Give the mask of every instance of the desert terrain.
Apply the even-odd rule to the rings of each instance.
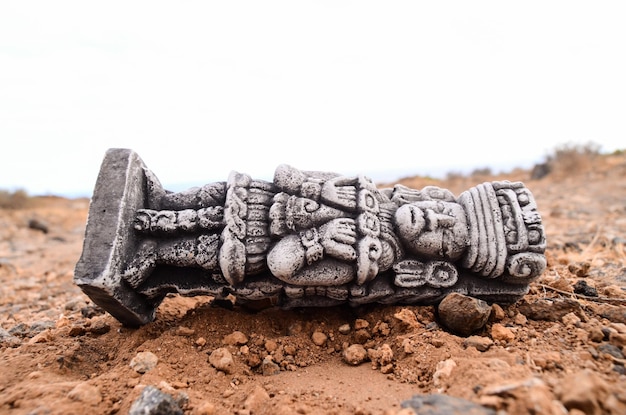
[[[548,237],[547,252],[548,268],[523,300],[504,308],[493,304],[488,324],[470,336],[460,336],[441,324],[434,306],[393,306],[341,307],[297,310],[228,308],[214,305],[210,297],[168,296],[157,312],[156,321],[139,328],[126,328],[98,307],[73,284],[73,270],[81,252],[89,200],[52,197],[31,197],[0,207],[0,414],[127,414],[145,389],[152,386],[170,398],[159,413],[210,414],[336,414],[407,415],[424,410],[403,408],[402,404],[415,396],[437,396],[436,413],[519,414],[626,414],[626,155],[622,152],[607,155],[574,147],[549,157],[543,169],[514,171],[497,175],[484,168],[469,175],[451,174],[444,180],[409,178],[398,181],[416,189],[433,183],[457,193],[486,180],[522,180],[535,195]],[[474,404],[464,409],[445,407],[456,402],[449,398],[460,398]]]

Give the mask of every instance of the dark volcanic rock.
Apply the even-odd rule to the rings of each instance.
[[[414,411],[416,415],[493,415],[497,413],[493,410],[463,399],[441,394],[433,394],[429,395],[415,395],[409,400],[402,402],[401,408],[410,408]]]
[[[164,393],[152,386],[146,386],[143,390],[140,396],[132,405],[129,412],[129,415],[183,415],[183,411],[172,396]]]

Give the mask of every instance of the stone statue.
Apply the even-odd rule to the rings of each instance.
[[[93,301],[125,324],[136,326],[152,321],[157,306],[169,291],[187,295],[211,295],[220,300],[232,295],[241,303],[263,300],[286,308],[370,303],[435,304],[452,291],[494,302],[512,303],[527,293],[529,284],[545,270],[545,233],[532,195],[522,183],[502,182],[483,183],[464,192],[458,198],[446,189],[430,186],[417,191],[397,184],[393,189],[379,189],[364,176],[348,177],[330,173],[303,171],[283,164],[276,169],[273,182],[258,181],[245,174],[233,172],[226,182],[214,183],[178,193],[167,192],[134,151],[125,149],[111,149],[106,153],[91,202],[82,256],[75,269],[75,281]]]

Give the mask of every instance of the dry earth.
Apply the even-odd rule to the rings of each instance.
[[[417,394],[441,393],[475,402],[502,414],[537,414],[626,413],[626,180],[626,156],[601,156],[537,180],[529,180],[529,172],[516,171],[502,178],[524,181],[535,195],[548,233],[548,269],[522,302],[503,308],[494,305],[489,323],[472,338],[457,336],[441,326],[434,307],[348,307],[286,311],[271,308],[255,312],[237,307],[230,309],[214,306],[208,297],[184,298],[171,295],[159,309],[156,321],[138,329],[128,329],[93,305],[72,282],[73,267],[81,251],[88,201],[36,197],[26,209],[0,210],[0,413],[17,414],[125,413],[149,384],[174,397],[187,414],[408,414],[399,404]],[[370,354],[362,364],[345,363],[344,352],[351,344],[362,344]],[[457,192],[490,177],[474,177],[436,183]],[[226,354],[225,367],[218,371],[208,359],[216,349]],[[406,179],[405,184],[422,187],[423,179]],[[33,219],[47,225],[47,234],[38,229]]]

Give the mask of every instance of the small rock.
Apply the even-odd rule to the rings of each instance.
[[[611,333],[609,336],[609,342],[614,345],[622,348],[626,346],[626,334],[622,333]]]
[[[394,314],[394,318],[395,318],[402,322],[411,328],[416,329],[423,327],[419,322],[414,312],[406,308],[402,308],[401,310]]]
[[[456,293],[452,293],[445,297],[438,306],[438,313],[442,323],[452,331],[462,335],[467,336],[484,327],[488,320],[492,310],[492,307],[484,301],[471,297]]]
[[[143,389],[139,398],[133,402],[128,415],[183,415],[183,411],[175,400],[171,395],[162,392],[158,389],[152,386],[147,386]]]
[[[507,342],[513,341],[515,339],[515,335],[512,330],[499,323],[493,323],[491,330],[491,336],[493,340],[497,340]]]
[[[158,357],[153,353],[148,351],[146,352],[140,352],[136,354],[133,358],[130,363],[130,367],[137,372],[142,374],[155,368],[158,362]]]
[[[373,364],[374,367],[380,366],[381,367],[389,365],[393,362],[394,355],[393,351],[389,345],[386,343],[376,349],[371,349],[367,350],[367,355],[369,359]]]
[[[354,334],[354,340],[356,343],[363,344],[367,342],[371,337],[371,334],[365,329],[359,329],[361,330],[356,330]]]
[[[185,337],[189,337],[194,335],[196,330],[182,326],[180,326],[176,328],[175,333],[176,335]]]
[[[500,321],[504,319],[506,315],[504,311],[501,306],[495,303],[493,305],[492,303],[492,308],[490,318],[494,321]]]
[[[360,344],[353,344],[346,348],[343,353],[343,358],[346,363],[356,366],[364,362],[367,358],[367,352],[365,348]]]
[[[576,312],[580,310],[580,305],[577,301],[567,298],[561,299],[539,299],[531,303],[527,302],[523,302],[518,306],[519,311],[527,317],[533,320],[560,321],[562,317],[571,312]]]
[[[600,414],[605,413],[602,404],[608,398],[608,385],[600,377],[590,370],[586,369],[581,372],[570,374],[563,379],[560,386],[562,404],[569,410],[577,409],[587,414]]]
[[[464,340],[463,345],[466,347],[473,347],[482,352],[486,351],[493,345],[493,341],[489,337],[479,336],[470,336]]]
[[[70,399],[94,406],[99,404],[102,400],[102,396],[101,392],[99,388],[93,385],[84,382],[77,384],[68,394],[67,397]]]
[[[584,295],[590,297],[598,297],[598,293],[596,288],[589,285],[588,284],[585,280],[580,280],[573,286],[574,292],[574,293]]]
[[[264,346],[267,352],[271,353],[275,352],[278,348],[278,344],[276,341],[272,340],[267,340],[266,342],[265,340]]]
[[[234,331],[234,332],[224,337],[223,342],[224,344],[229,345],[243,345],[248,343],[248,338],[245,334],[240,331]]]
[[[588,339],[592,341],[597,343],[602,341],[604,338],[604,334],[601,328],[600,328],[596,326],[589,326],[591,327],[587,327],[588,337]]]
[[[626,307],[620,306],[616,306],[608,304],[599,304],[594,307],[595,313],[602,317],[615,323],[622,323],[626,324]]]
[[[234,366],[234,361],[232,355],[228,349],[224,348],[218,348],[211,353],[209,357],[209,363],[218,370],[224,372],[228,374],[232,373]]]
[[[201,337],[200,337],[196,339],[195,344],[200,347],[203,347],[207,342],[205,338]]]
[[[560,366],[561,362],[561,354],[557,351],[546,351],[532,356],[534,364],[543,370],[551,370],[556,368]]]
[[[582,278],[588,276],[588,274],[590,267],[590,263],[588,262],[577,262],[569,264],[568,269],[570,272],[580,278]]]
[[[35,218],[28,220],[28,228],[35,230],[40,231],[46,234],[50,231],[47,224],[41,220]]]
[[[111,327],[110,326],[106,321],[98,320],[94,322],[93,322],[91,326],[89,327],[88,331],[93,334],[97,335],[101,335],[105,334],[109,332]]]
[[[68,335],[72,337],[77,337],[86,334],[86,328],[82,325],[73,325],[70,329]]]
[[[262,387],[257,385],[246,398],[244,402],[244,409],[248,410],[252,413],[261,413],[263,409],[267,406],[268,402],[271,398],[267,391]]]
[[[194,414],[199,415],[215,415],[216,413],[216,409],[215,405],[211,402],[207,401],[202,401],[197,405],[195,409]]]
[[[0,328],[0,345],[5,345],[11,347],[17,347],[21,344],[21,340],[17,337],[11,334],[6,330],[2,328]]]
[[[429,394],[427,395],[415,395],[409,400],[404,401],[400,404],[402,408],[408,408],[412,409],[415,415],[430,415],[434,414],[449,415],[494,415],[497,413],[493,410],[464,399],[441,394]]]
[[[367,320],[361,319],[356,319],[354,324],[354,328],[355,330],[364,329],[369,327],[369,323]]]
[[[322,346],[326,343],[328,336],[322,332],[316,331],[312,334],[312,340],[314,344],[321,347]]]
[[[572,326],[579,327],[581,323],[581,319],[574,313],[568,313],[561,318],[561,321],[567,326]]]
[[[441,361],[437,364],[435,372],[433,375],[433,382],[435,387],[439,388],[443,387],[443,380],[449,378],[451,374],[453,369],[457,366],[456,362],[452,359],[448,359],[444,361]]]
[[[86,306],[81,308],[81,315],[86,318],[92,318],[96,316],[104,314],[104,310],[98,306],[94,305],[88,305]]]
[[[514,323],[518,325],[522,326],[527,324],[527,317],[524,315],[520,313],[519,313],[515,316],[514,321]]]
[[[604,353],[612,356],[619,359],[623,359],[625,357],[624,356],[620,348],[612,344],[606,343],[598,346],[598,350],[600,353]]]
[[[350,325],[346,323],[346,324],[341,325],[338,329],[339,333],[341,334],[346,335],[350,333],[351,329]]]
[[[264,376],[269,376],[276,375],[280,373],[280,369],[279,365],[274,362],[271,356],[270,357],[269,355],[264,358],[262,363],[261,364],[261,370]]]

